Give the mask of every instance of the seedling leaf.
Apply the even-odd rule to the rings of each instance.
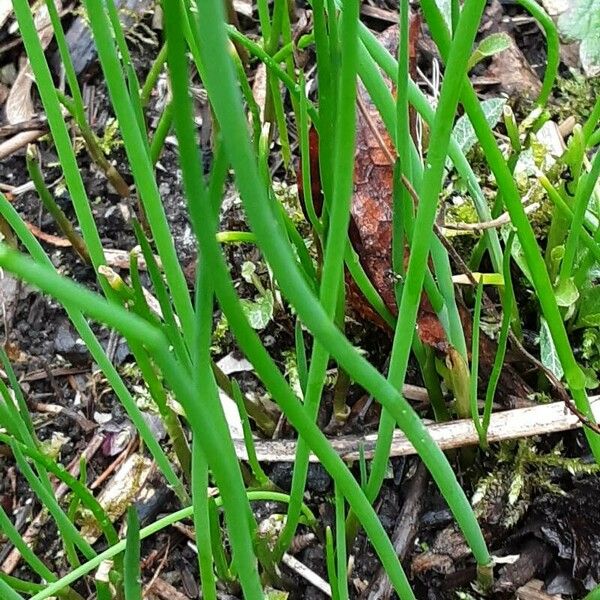
[[[458,119],[454,128],[453,135],[459,145],[462,152],[467,153],[473,146],[477,140],[477,137],[470,121],[466,115]],[[481,105],[488,123],[492,128],[496,126],[502,115],[504,106],[506,103],[506,98],[491,98],[482,102]],[[451,165],[449,158],[447,167]]]
[[[478,63],[483,60],[501,52],[511,47],[512,41],[506,32],[499,32],[490,35],[483,39],[473,53],[469,60],[468,67],[469,71]]]
[[[569,8],[559,16],[557,24],[562,37],[567,41],[580,41],[580,58],[582,66],[587,76],[592,77],[600,75],[600,0],[572,0],[569,4]]]
[[[550,331],[546,321],[543,317],[541,320],[540,335],[540,355],[542,364],[550,370],[558,379],[562,378],[564,372],[559,359]]]
[[[243,299],[241,302],[242,308],[249,322],[253,329],[260,330],[264,329],[268,324],[273,316],[274,300],[273,294],[270,290],[266,290],[265,294],[258,297],[254,300]]]
[[[558,305],[564,307],[570,307],[576,302],[579,297],[579,292],[572,278],[569,278],[559,284],[555,291],[556,300]]]

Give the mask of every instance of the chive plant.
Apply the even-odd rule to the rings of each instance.
[[[43,454],[16,379],[4,354],[1,358],[16,404],[7,385],[0,382],[0,441],[9,446],[22,473],[57,525],[71,570],[60,578],[26,545],[0,506],[0,527],[42,583],[33,584],[0,574],[0,589],[6,598],[81,598],[72,586],[111,559],[108,579],[95,575],[96,597],[140,598],[140,541],[182,519],[193,518],[198,554],[198,571],[203,597],[217,598],[217,584],[238,581],[245,598],[262,598],[264,583],[277,581],[277,566],[301,523],[318,531],[317,519],[303,503],[310,452],[314,453],[335,482],[335,531],[325,529],[326,562],[334,598],[348,598],[347,552],[359,526],[363,528],[401,599],[415,598],[409,582],[373,507],[385,476],[394,428],[403,430],[426,465],[471,548],[482,586],[491,583],[491,558],[471,506],[446,456],[434,443],[419,416],[401,394],[411,353],[417,358],[438,418],[449,418],[430,353],[415,337],[417,310],[425,290],[453,348],[466,398],[466,415],[472,414],[484,448],[491,407],[516,306],[510,272],[513,239],[517,236],[571,392],[579,410],[592,419],[581,370],[574,358],[553,287],[575,279],[580,240],[590,250],[586,264],[598,258],[598,233],[588,229],[590,202],[600,170],[600,153],[596,153],[588,173],[582,166],[585,148],[597,141],[599,107],[583,126],[578,153],[572,149],[571,160],[579,163],[574,201],[570,207],[558,191],[551,197],[562,217],[572,222],[557,282],[551,280],[512,177],[512,168],[498,147],[466,74],[485,1],[452,2],[451,32],[433,0],[422,0],[424,16],[445,64],[445,75],[435,109],[409,78],[409,2],[400,1],[400,40],[397,57],[392,56],[359,21],[359,0],[312,0],[314,30],[297,43],[302,48],[315,44],[318,89],[316,103],[307,98],[305,75],[295,72],[288,0],[258,1],[262,44],[226,23],[222,0],[175,0],[163,3],[165,40],[145,82],[140,85],[113,0],[83,1],[127,157],[140,210],[134,228],[162,314],[160,319],[149,309],[141,282],[137,255],[131,254],[130,283],[106,268],[103,248],[60,105],[67,106],[92,147],[95,139],[85,121],[82,97],[53,0],[46,0],[67,77],[69,97],[56,90],[27,0],[14,0],[14,9],[77,218],[78,238],[94,269],[101,292],[94,293],[60,275],[12,205],[2,196],[0,212],[24,247],[24,254],[0,245],[0,266],[59,300],[139,432],[157,465],[184,508],[140,529],[134,509],[129,510],[127,539],[119,540],[115,528],[85,484],[86,469],[79,480]],[[467,112],[498,185],[497,210],[508,209],[513,227],[505,243],[494,229],[484,231],[481,247],[488,252],[494,271],[504,276],[502,333],[481,421],[477,408],[477,344],[484,283],[477,286],[475,331],[470,359],[455,296],[450,259],[434,228],[448,157],[463,180],[481,220],[493,218],[477,179],[451,132],[459,103]],[[347,236],[355,159],[357,77],[361,80],[380,113],[394,146],[393,265],[402,278],[396,285],[398,316],[394,317],[365,274]],[[256,459],[248,416],[259,422],[236,385],[216,370],[211,357],[213,314],[216,303],[263,384],[299,437],[290,494],[277,493]],[[235,240],[257,244],[286,302],[296,312],[295,345],[303,402],[294,391],[247,320],[229,272],[222,245]],[[377,443],[369,470],[362,455],[359,481],[315,424],[325,389],[325,374],[331,360],[383,405]],[[285,166],[290,164],[291,154],[282,88],[289,94],[300,148],[307,213],[322,252],[322,264],[316,267],[303,239],[274,194],[269,169],[270,140],[277,130]],[[198,250],[194,293],[189,292],[160,196],[156,164],[171,127],[177,137],[183,189]],[[344,278],[345,267],[371,304],[394,331],[389,371],[381,374],[343,334]],[[105,324],[125,337],[163,420],[175,453],[172,457],[156,442],[124,381],[109,360],[86,319]],[[191,66],[200,76],[216,122],[211,173],[203,174],[189,89]],[[287,520],[272,548],[260,538],[251,501],[274,500],[287,506]],[[216,232],[225,185],[239,189],[251,232]],[[520,0],[546,32],[549,62],[538,104],[545,104],[557,74],[557,37],[551,21],[536,3]],[[233,396],[241,414],[250,471],[238,460],[219,398],[219,385]],[[153,87],[165,63],[173,92],[152,139],[143,113]],[[264,126],[237,48],[265,65],[268,76]],[[310,191],[309,126],[319,131],[323,213],[317,216]],[[84,540],[72,518],[78,503],[92,511],[109,546],[101,553]],[[410,131],[409,110],[414,110],[432,127],[426,158],[421,160]],[[69,487],[75,499],[67,513],[52,495],[50,472]],[[38,165],[29,163],[46,206],[55,207]],[[171,410],[167,396],[172,393],[184,410],[183,419]],[[600,440],[587,431],[593,455],[600,460]],[[405,245],[411,250],[406,273],[403,260]],[[208,497],[209,484],[218,487],[218,498]],[[385,83],[384,75],[395,84],[396,99]],[[312,351],[307,354],[305,335],[313,337]],[[260,489],[249,489],[247,472]],[[122,181],[106,167],[107,177]],[[244,103],[253,120],[249,128]]]

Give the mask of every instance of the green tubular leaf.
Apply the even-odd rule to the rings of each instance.
[[[208,263],[203,260],[198,265],[198,277],[205,285],[197,291],[198,295],[193,331],[193,362],[196,368],[194,391],[183,390],[188,400],[186,410],[194,435],[198,436],[225,503],[225,510],[235,569],[245,595],[251,599],[262,597],[262,586],[259,578],[256,559],[252,545],[256,524],[246,497],[241,473],[210,365],[210,350],[213,298],[213,290],[210,279]],[[218,187],[207,192],[204,184],[199,153],[196,144],[191,103],[188,90],[188,69],[185,44],[180,34],[179,24],[183,17],[181,3],[175,2],[164,6],[168,48],[168,63],[172,86],[175,110],[174,123],[179,145],[184,187],[189,203],[189,209],[193,228],[200,239],[207,236],[215,246],[215,218],[219,204],[216,200],[222,190]],[[207,218],[200,224],[197,216],[200,209],[192,200],[196,200],[205,212]],[[213,425],[208,433],[202,422],[209,422]],[[170,369],[175,365],[166,364]]]
[[[335,486],[336,544],[337,570],[338,598],[341,600],[348,600],[348,579],[347,558],[345,528],[345,503],[344,498],[337,486]]]
[[[278,400],[299,431],[311,438],[311,446],[319,456],[330,472],[338,472],[338,477],[342,479],[350,497],[360,491],[353,478],[336,454],[331,449],[326,439],[304,412],[279,372],[275,367],[254,333],[240,312],[239,304],[226,270],[222,256],[215,240],[201,236],[200,241],[205,256],[212,266],[212,273],[216,289],[220,294],[220,302],[234,331],[238,336],[241,345],[256,367],[267,387]],[[397,589],[404,589],[403,597],[412,597],[403,574],[399,569],[398,562],[378,520],[369,503],[361,496],[350,499],[360,515],[369,521],[366,527],[373,535],[374,544],[379,550]],[[269,236],[273,236],[273,231],[280,233],[274,216],[269,212],[265,223]],[[286,253],[284,260],[291,257],[289,247],[279,238],[276,243],[277,253],[283,248]],[[196,209],[207,219],[206,207],[194,201],[191,211],[192,217]],[[235,89],[233,81],[233,74],[228,72],[228,62],[224,63],[224,72],[231,75],[231,89]],[[216,75],[221,80],[223,65],[223,54]],[[192,157],[196,146],[186,147]],[[244,128],[239,131],[234,118],[234,130],[241,134]],[[245,164],[252,164],[252,160],[245,156]],[[259,182],[253,189],[260,192],[261,187]],[[207,48],[223,46],[219,44],[213,45],[209,43]],[[258,179],[258,171],[254,170],[254,176]],[[234,141],[232,149],[239,148]],[[286,269],[293,263],[286,262]],[[325,322],[329,327],[330,321],[325,318]],[[332,326],[335,336],[338,330]],[[263,206],[268,207],[269,203],[263,202]],[[231,105],[226,102],[223,106]]]
[[[377,290],[366,274],[360,263],[358,256],[348,240],[345,249],[345,264],[350,274],[362,293],[374,309],[388,325],[391,329],[395,329],[396,320],[385,304]]]
[[[564,200],[561,195],[547,178],[542,173],[538,179],[548,195],[548,197],[561,212],[563,216],[567,218],[568,222],[571,223],[573,218],[573,210]],[[599,228],[593,223],[588,221],[586,214],[585,228],[580,229],[580,237],[581,241],[586,247],[591,255],[596,261],[600,262],[600,247],[589,232],[594,232]]]
[[[166,60],[167,51],[167,47],[164,42],[152,65],[140,92],[140,101],[143,108],[145,107],[149,100],[153,89],[157,82]]]
[[[68,84],[75,108],[76,120],[80,122],[85,122],[85,105],[82,97],[73,63],[68,49],[68,45],[56,6],[54,0],[46,0],[46,6],[47,6],[53,29]]]
[[[21,414],[21,410],[16,407],[13,401],[9,390],[4,381],[0,380],[0,393],[4,401],[0,403],[0,415],[2,419],[2,425],[13,437],[31,445],[35,446],[36,442],[31,434],[24,421]],[[27,411],[23,414],[28,414]]]
[[[113,106],[121,129],[123,139],[137,190],[143,204],[161,260],[169,287],[188,347],[192,344],[193,320],[193,310],[184,275],[178,260],[159,192],[147,146],[147,139],[143,136],[138,123],[138,114],[124,78],[111,31],[112,27],[106,14],[102,0],[86,0],[85,5]]]
[[[455,166],[458,172],[465,181],[468,190],[474,202],[479,216],[482,221],[487,221],[492,219],[491,213],[477,179],[466,158],[460,149],[455,139],[451,139],[448,150],[448,154]],[[390,79],[395,79],[398,67],[395,60],[386,49],[381,46],[373,34],[363,24],[359,27],[361,43]],[[408,97],[410,102],[425,121],[431,126],[434,118],[434,111],[425,96],[412,81],[409,81]],[[495,270],[500,271],[502,262],[502,252],[497,232],[493,229],[485,231],[484,235]]]
[[[148,138],[141,101],[141,96],[139,83],[127,44],[115,0],[105,0],[106,12],[110,21],[112,32],[120,57],[120,61],[126,74],[129,94],[129,100],[133,108],[139,130],[147,153],[149,152]],[[90,21],[94,18],[90,15]]]
[[[557,28],[552,19],[545,11],[541,5],[534,0],[517,0],[538,22],[545,34],[547,47],[546,67],[541,91],[537,100],[537,104],[542,106],[546,104],[550,95],[558,74],[560,49],[560,42]]]
[[[88,560],[97,555],[88,542],[86,542],[74,525],[70,522],[53,495],[42,483],[36,476],[24,456],[20,444],[15,443],[5,439],[5,443],[9,443],[14,455],[21,474],[26,478],[33,491],[52,516],[60,529],[62,538],[76,545]]]
[[[269,71],[273,72],[287,88],[289,93],[294,97],[294,99],[299,101],[300,88],[293,80],[265,50],[258,44],[249,39],[231,25],[226,25],[226,30],[229,36],[232,40],[241,44],[254,56],[263,62]],[[313,105],[307,102],[307,111],[312,121],[318,129],[319,117]]]
[[[152,138],[150,148],[150,152],[151,162],[153,166],[157,163],[159,159],[172,124],[173,108],[172,102],[169,102],[165,107],[161,115]]]
[[[437,200],[444,168],[446,152],[450,142],[452,125],[461,83],[457,77],[445,78],[432,128],[430,145],[420,193],[420,200],[413,229],[420,232],[418,239],[414,239],[411,245],[410,257],[397,322],[402,324],[402,329],[397,325],[390,363],[389,381],[397,387],[404,382],[412,339],[404,333],[408,330],[413,331],[422,289],[435,216],[437,211]],[[447,73],[464,73],[468,56],[479,18],[474,16],[483,9],[483,2],[466,3],[459,24],[459,31],[451,48],[452,64],[448,63]],[[367,492],[369,498],[373,500],[380,488],[393,433],[393,419],[385,409],[381,418],[373,467]],[[478,562],[485,564],[490,560],[476,523],[470,522],[469,528],[470,543]],[[462,517],[468,517],[466,512]]]
[[[600,97],[598,97],[590,114],[583,126],[582,131],[583,139],[585,140],[586,148],[591,148],[598,144],[600,131],[596,129],[600,121]]]
[[[329,581],[331,588],[331,597],[335,599],[339,599],[339,594],[338,581],[335,563],[335,552],[332,532],[330,527],[327,525],[325,533],[326,534],[325,541],[326,564]]]
[[[410,237],[408,230],[413,231],[414,218],[413,209],[413,202],[409,195],[408,191],[402,182],[402,176],[412,183],[412,163],[411,158],[412,142],[409,119],[408,82],[410,78],[409,65],[409,4],[407,0],[403,0],[400,5],[400,26],[398,52],[398,69],[396,81],[396,130],[395,134],[397,154],[394,176],[392,225],[392,263],[394,272],[404,276],[405,236],[405,228],[407,232],[406,237],[410,244]],[[400,306],[403,284],[399,277],[395,286],[396,305]]]
[[[496,389],[501,373],[506,352],[514,299],[512,279],[510,270],[512,245],[515,234],[512,230],[506,242],[505,253],[503,263],[503,271],[504,289],[502,293],[502,320],[497,349],[495,357],[492,371],[490,375],[486,392],[484,411],[482,421],[483,443],[487,447],[487,433],[491,417],[492,407]]]
[[[24,597],[12,589],[8,582],[2,577],[0,577],[0,592],[5,600],[25,600]]]
[[[103,372],[151,453],[168,482],[182,501],[186,501],[188,496],[181,482],[175,473],[169,460],[144,419],[133,398],[82,314],[75,306],[67,295],[63,300],[63,304],[71,321],[81,337],[93,358]],[[54,271],[54,267],[38,241],[29,230],[12,205],[0,193],[0,213],[5,218],[36,262]]]
[[[300,152],[301,160],[301,173],[303,188],[304,203],[309,221],[319,238],[322,238],[322,229],[319,217],[316,215],[312,193],[310,166],[310,153],[309,132],[308,113],[307,109],[308,101],[306,97],[305,80],[301,72],[300,77],[299,123]]]
[[[0,529],[2,532],[21,554],[26,562],[36,574],[48,582],[55,582],[58,578],[35,554],[24,540],[12,523],[1,505],[0,505]]]
[[[559,282],[563,283],[569,280],[573,272],[578,243],[584,227],[585,215],[595,187],[600,175],[600,151],[597,151],[592,161],[592,165],[590,171],[579,179],[574,201],[573,216],[569,230],[559,278]]]
[[[102,248],[76,161],[54,87],[53,81],[40,44],[28,4],[22,0],[16,0],[14,7],[42,100],[77,215],[80,226],[93,263],[96,268],[105,262]],[[154,439],[148,426],[144,421],[133,400],[84,319],[75,313],[71,313],[70,317],[93,356],[106,374],[130,415],[134,416],[134,423],[147,443],[165,475],[180,497],[185,498],[186,494],[160,446]],[[105,34],[105,40],[115,56],[114,67],[110,72],[110,79],[117,78],[120,71],[109,30],[108,22],[106,18],[100,28]],[[150,166],[143,181],[143,185],[138,187],[143,197],[148,195],[145,191],[156,187]],[[172,268],[172,278],[177,280],[176,271],[181,270],[173,248],[170,256],[175,260],[163,262]],[[184,313],[185,296],[189,298],[189,294],[180,292],[186,288],[180,285],[173,293]],[[122,110],[119,119],[121,124],[128,123],[130,127],[135,127],[131,114],[126,119]],[[96,19],[105,16],[102,9],[87,12]],[[114,297],[104,279],[99,279],[108,297]],[[144,141],[140,138],[137,144],[131,143],[127,145],[138,149],[144,147]],[[121,90],[120,100],[125,103],[126,91]],[[160,208],[160,200],[156,191],[157,204]],[[164,225],[163,232],[168,232],[168,226]],[[68,308],[70,302],[66,301],[64,305]],[[40,247],[41,256],[45,255]]]
[[[478,367],[479,363],[479,340],[483,290],[484,284],[480,281],[477,287],[474,310],[472,341],[471,354],[470,393],[471,415],[478,434],[481,446],[485,446],[485,436],[478,410],[478,377],[479,371]]]
[[[69,585],[93,570],[99,566],[103,561],[111,559],[125,550],[126,543],[125,539],[121,541],[70,572],[59,580],[51,583],[43,590],[32,596],[30,600],[45,600],[50,597],[55,595]],[[140,540],[144,539],[157,532],[175,523],[190,517],[192,514],[192,508],[188,507],[160,519],[148,526],[140,530]]]
[[[4,582],[8,584],[11,589],[16,592],[23,592],[29,594],[33,594],[44,588],[43,584],[38,584],[31,582],[22,580],[16,577],[0,573],[0,577]]]
[[[432,299],[431,292],[442,295],[446,304],[445,310],[438,314],[446,330],[450,341],[466,358],[466,345],[462,325],[454,297],[454,288],[451,277],[451,271],[447,254],[440,240],[435,237],[432,242],[431,252],[440,291],[439,293],[434,289],[435,285],[429,285],[433,280],[429,274],[426,279],[428,296]],[[359,70],[360,76],[374,103],[377,107],[389,132],[396,131],[396,121],[393,98],[375,64],[364,47],[360,47],[359,52]],[[363,286],[360,272],[356,274],[352,269],[352,264],[346,261],[355,280],[371,304],[390,326],[395,329],[395,320],[383,304],[378,294],[371,291],[368,285]],[[419,184],[414,186],[418,192],[422,175],[422,166],[413,142],[409,139],[409,153],[412,158],[412,172],[413,180]],[[412,232],[414,227],[413,218],[407,210],[404,224],[408,235],[408,239],[412,241]],[[483,205],[488,209],[480,190]],[[392,60],[390,54],[385,50],[386,56]],[[402,154],[407,151],[403,149]]]
[[[141,582],[140,561],[141,557],[139,520],[137,512],[134,506],[129,506],[127,513],[127,530],[124,563],[124,586],[125,600],[141,600],[142,596]]]
[[[360,488],[341,460],[330,447],[325,437],[306,416],[281,375],[274,367],[252,331],[241,316],[235,300],[235,294],[226,273],[216,240],[208,238],[219,258],[216,262],[224,275],[223,280],[233,295],[235,310],[229,313],[237,330],[244,327],[243,346],[250,350],[249,355],[256,360],[257,354],[247,344],[248,339],[260,349],[258,363],[262,364],[260,370],[267,386],[279,398],[294,424],[312,440],[310,444],[330,472],[338,473],[337,477],[341,480],[351,503],[359,516],[367,522],[366,527],[380,552],[392,578],[397,587],[404,588],[396,576],[397,560],[378,519],[371,506],[360,493]],[[88,314],[116,328],[122,327],[121,333],[137,336],[152,346],[157,359],[174,385],[177,396],[181,398],[188,414],[194,414],[203,407],[190,400],[189,390],[179,370],[174,367],[169,354],[158,354],[165,341],[160,332],[155,332],[144,322],[115,305],[72,283],[64,280],[54,273],[0,246],[0,264],[6,268],[47,291],[66,303],[69,299],[80,308],[84,308]],[[119,544],[101,555],[101,561],[94,559],[77,569],[41,594],[36,595],[36,600],[42,600],[73,581],[99,564],[103,560],[123,550]],[[228,435],[213,436],[210,429],[198,434],[206,442],[210,438],[215,449],[221,446]],[[204,414],[191,423],[201,423],[210,420],[209,412],[202,410]],[[220,458],[222,450],[215,450],[212,456]],[[392,397],[402,400],[393,389]],[[410,413],[400,413],[410,419]],[[262,368],[265,364],[269,367],[266,371]]]
[[[462,493],[444,455],[432,441],[421,421],[402,397],[368,362],[361,358],[328,318],[295,269],[289,269],[294,262],[288,243],[283,240],[262,190],[246,129],[231,65],[224,51],[214,51],[225,47],[225,41],[222,23],[215,15],[220,15],[219,2],[212,0],[200,5],[201,51],[212,57],[211,64],[206,64],[206,84],[222,128],[225,143],[236,172],[237,180],[252,228],[283,290],[304,322],[353,378],[376,396],[392,413],[433,473],[469,538],[478,562],[487,563],[489,556],[466,497]],[[201,238],[202,249],[215,270],[214,281],[216,293],[240,344],[252,361],[261,377],[297,429],[310,438],[308,443],[329,471],[337,472],[342,491],[365,526],[396,586],[405,589],[405,583],[398,568],[397,558],[389,555],[389,540],[381,539],[380,523],[373,522],[372,506],[366,501],[354,479],[330,452],[328,443],[314,428],[278,372],[272,369],[272,364],[243,319],[237,315],[237,301],[215,241]]]
[[[60,162],[86,245],[95,268],[105,262],[101,243],[84,186],[68,132],[54,86],[53,80],[40,43],[28,2],[24,0],[15,0],[13,5],[18,22],[20,31],[32,69]]]
[[[94,582],[96,590],[96,600],[112,600],[113,595],[111,589],[110,583],[107,581],[102,581],[96,578]]]
[[[109,302],[84,288],[60,277],[51,269],[37,264],[0,244],[0,265],[54,296],[62,302],[71,302],[94,318],[119,330],[125,337],[142,342],[152,354],[186,413],[194,435],[204,447],[206,455],[211,457],[211,467],[222,495],[229,520],[230,539],[237,554],[237,571],[241,581],[249,581],[256,572],[255,558],[252,550],[250,521],[251,515],[234,449],[220,403],[216,394],[206,395],[199,402],[196,389],[191,389],[184,369],[176,363],[169,349],[168,341],[161,331],[154,328],[134,314],[129,313],[117,304]],[[260,598],[263,591],[257,578],[256,590],[250,597]],[[213,376],[208,369],[200,369],[202,377]],[[50,503],[53,498],[44,493],[44,501]],[[201,389],[210,389],[208,380]],[[248,520],[245,527],[240,518]],[[216,245],[213,234],[210,241]]]
[[[208,497],[208,514],[210,533],[210,537],[216,573],[221,580],[226,580],[231,579],[232,575],[228,564],[222,537],[222,530],[215,498]]]
[[[117,543],[118,539],[118,535],[107,514],[96,499],[87,488],[87,487],[61,466],[34,448],[19,443],[0,433],[0,440],[9,445],[17,445],[22,453],[30,458],[36,463],[44,467],[45,470],[53,474],[61,481],[67,485],[77,496],[82,504],[92,513],[103,532],[109,544]]]
[[[208,600],[216,600],[216,584],[213,567],[213,557],[209,515],[208,492],[208,464],[202,453],[201,446],[197,442],[192,445],[192,493],[194,513],[194,526],[202,591],[202,596]]]
[[[25,424],[29,433],[29,439],[33,441],[34,431],[33,422],[32,422],[22,390],[4,347],[0,345],[0,362],[7,376],[11,388],[15,396],[19,412],[22,420]],[[0,203],[3,201],[0,197]]]
[[[507,209],[510,215],[512,224],[515,228],[531,275],[532,281],[574,400],[578,409],[594,422],[594,417],[585,390],[585,376],[575,359],[560,312],[555,300],[552,285],[531,224],[524,210],[517,187],[509,167],[496,143],[494,136],[486,120],[476,95],[467,77],[462,80],[462,102],[475,130],[490,167],[495,176],[499,188],[502,192]],[[449,35],[434,0],[423,0],[422,7],[433,36],[443,57],[447,57],[450,42]],[[586,429],[587,439],[596,460],[600,463],[600,436]]]
[[[342,59],[339,80],[339,103],[337,107],[332,172],[334,176],[329,214],[329,225],[325,242],[323,266],[319,297],[321,305],[330,319],[334,319],[343,277],[343,261],[349,223],[353,181],[352,177],[355,151],[356,124],[356,111],[355,107],[356,91],[357,46],[355,42],[360,4],[355,0],[351,0],[343,15],[340,30]],[[297,525],[308,471],[309,447],[301,436],[297,446],[292,483],[292,497],[285,525],[278,540],[275,553],[279,559],[287,549],[293,538]],[[308,375],[305,398],[306,411],[314,421],[318,413],[329,357],[327,350],[317,338],[313,348]]]
[[[244,442],[248,458],[248,462],[252,471],[254,477],[260,486],[265,487],[272,486],[271,482],[260,465],[256,453],[252,431],[242,395],[239,385],[236,380],[232,380],[232,384],[233,398],[237,406],[242,424]]]
[[[231,39],[241,43],[255,56],[265,63],[268,69],[275,73],[284,84],[294,100],[297,96],[301,105],[302,99],[301,87],[298,87],[261,47],[244,36],[232,26],[226,26]],[[395,320],[379,296],[369,279],[364,274],[360,265],[351,259],[352,248],[348,248],[346,252],[346,263],[354,279],[364,295],[373,307],[384,320],[393,328]],[[313,106],[304,100],[309,115],[322,137],[326,138],[327,134],[320,128],[318,116]],[[323,111],[330,93],[323,90],[330,86],[323,85],[320,89],[320,106]],[[326,161],[327,153],[325,149],[320,155],[322,160]],[[308,161],[303,159],[303,170],[308,170]],[[324,73],[324,67],[320,60],[318,52],[317,61],[322,65],[319,72]],[[320,26],[320,20],[316,18],[314,27],[318,30]],[[327,81],[328,77],[322,75],[322,81]],[[328,46],[326,33],[324,35],[325,42]],[[305,185],[305,190],[311,190]],[[302,156],[307,156],[305,151]],[[318,11],[314,11],[317,16]]]
[[[139,223],[135,220],[133,224],[135,235],[143,254],[149,276],[151,280],[154,291],[158,300],[166,327],[166,333],[173,346],[179,361],[191,371],[191,361],[179,326],[178,326],[171,302],[165,285],[153,252],[149,242]]]
[[[296,360],[299,380],[303,395],[306,395],[306,387],[308,372],[308,367],[304,337],[301,320],[297,317],[295,325],[295,344]]]

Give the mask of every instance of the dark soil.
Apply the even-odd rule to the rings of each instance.
[[[96,432],[104,430],[113,438],[128,427],[128,417],[96,368],[59,304],[27,287],[19,285],[2,322],[8,349],[34,417],[38,437],[45,442],[61,433],[66,440],[60,450],[60,461],[66,465],[80,456]],[[522,554],[529,562],[502,567],[493,598],[513,598],[517,588],[537,578],[547,583],[549,592],[577,598],[600,581],[600,542],[596,512],[600,481],[597,476],[577,477],[557,468],[551,477],[566,492],[564,496],[533,490],[522,517],[510,528],[499,527],[501,502],[481,520],[493,555]],[[416,536],[406,550],[405,568],[412,576],[419,598],[454,598],[460,588],[478,596],[470,587],[474,577],[473,561],[457,544],[440,560],[433,555],[430,569],[416,570],[414,559],[438,548],[441,538],[452,539],[452,519],[435,486],[429,481],[421,491],[426,500],[417,518]],[[137,213],[136,201],[120,199],[82,151],[78,161],[104,248],[131,249],[136,245],[130,218]],[[161,577],[190,599],[199,597],[197,557],[183,532],[171,528],[142,543],[145,582],[152,577],[165,553],[167,557],[161,568]],[[182,193],[175,147],[168,142],[157,170],[157,180],[180,260],[187,272],[193,275],[196,251]],[[24,528],[41,508],[10,456],[0,455],[0,503]],[[416,459],[393,459],[389,476],[375,505],[386,531],[393,532],[415,471]],[[369,597],[369,585],[380,569],[379,562],[367,540],[360,534],[349,552],[355,557],[350,589],[352,598]],[[324,526],[334,524],[332,481],[322,467],[314,464],[309,470],[307,503]],[[354,321],[348,324],[348,333],[378,367],[384,370],[391,342],[378,328]],[[59,271],[96,290],[93,273],[71,250],[41,242]],[[294,346],[294,321],[287,315],[280,315],[261,335],[274,358],[283,366],[284,352]],[[92,62],[85,76],[87,86],[95,90],[93,126],[100,136],[111,113],[102,77]],[[50,216],[43,211],[35,194],[27,192],[13,202],[24,219],[48,234],[61,235]],[[143,523],[180,507],[158,473],[152,474],[149,485],[159,492],[153,501],[140,506]],[[38,555],[59,575],[68,569],[53,525],[42,528],[37,545]],[[538,74],[544,61],[542,35],[533,24],[513,28],[518,43]],[[259,252],[251,245],[232,245],[227,248],[231,271],[242,293],[252,297],[253,290],[240,277],[243,261],[259,262]],[[133,360],[125,343],[118,340],[105,328],[94,323],[93,329],[120,369]],[[17,187],[28,180],[23,154],[18,153],[0,163],[0,182]],[[317,598],[326,597],[284,566],[279,584],[290,591],[290,598]],[[327,580],[322,538],[316,537],[295,557]],[[540,452],[550,452],[559,439],[571,456],[585,456],[581,433],[569,433],[540,442]],[[232,191],[223,214],[222,229],[244,229],[244,214]],[[87,465],[88,482],[95,480],[116,458],[106,443]],[[478,478],[497,467],[493,455],[462,475],[465,489],[471,495]],[[291,482],[291,464],[281,463],[265,467],[273,483],[287,491]],[[55,415],[35,410],[40,402],[71,408],[96,426],[94,431],[68,414]],[[132,50],[141,81],[150,65],[156,49],[138,44]],[[284,512],[283,506],[272,503],[253,503],[259,523],[272,514]],[[242,374],[237,378],[243,390],[261,394],[265,391],[251,374]],[[348,430],[358,431],[377,421],[377,407],[373,407],[362,422],[354,420]],[[127,160],[119,148],[111,156],[121,173],[129,179]],[[47,140],[41,146],[44,165],[51,165],[57,161],[52,147]],[[69,217],[76,220],[70,200],[65,192],[56,198]],[[227,334],[221,344],[219,358],[235,348],[235,341]],[[147,116],[151,126],[157,122],[156,98],[152,99]],[[57,167],[44,168],[47,183],[61,176]],[[364,400],[363,390],[352,388],[350,404]],[[21,564],[13,574],[27,579],[32,574]],[[396,9],[395,0],[375,2],[382,9]],[[507,17],[522,13],[516,6],[504,6]],[[81,581],[75,588],[86,598],[90,592]],[[326,402],[320,420],[328,423],[330,408]],[[10,550],[9,543],[0,549],[0,565]],[[226,592],[241,597],[234,581]],[[412,369],[411,383],[421,384],[416,369]],[[16,64],[20,51],[18,47],[11,60]],[[294,176],[281,174],[292,184]]]

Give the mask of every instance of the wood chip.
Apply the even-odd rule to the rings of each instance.
[[[157,578],[152,585],[148,590],[164,600],[190,600],[187,596],[177,591],[173,586],[162,579],[161,578]]]
[[[233,0],[233,5],[234,9],[238,14],[242,15],[247,18],[252,18],[252,12],[253,14],[252,6],[252,2],[248,0]]]
[[[379,7],[366,4],[362,4],[361,9],[361,13],[362,15],[388,23],[397,24],[398,22],[398,15],[397,11],[383,9]]]
[[[538,580],[533,580],[517,590],[517,600],[562,600],[562,595],[549,595],[543,591],[543,582]]]
[[[2,27],[8,18],[12,13],[12,0],[0,0],[0,27]]]
[[[144,485],[151,471],[153,464],[150,459],[135,452],[124,462],[115,475],[111,478],[98,497],[99,502],[106,512],[109,518],[114,521],[122,516],[129,505],[133,503]],[[90,543],[94,543],[101,534],[95,522],[86,524],[81,528],[81,535]]]

